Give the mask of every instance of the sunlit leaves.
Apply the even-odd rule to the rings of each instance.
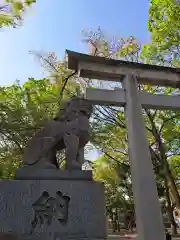
[[[150,32],[150,35],[152,43],[143,45],[143,50],[144,60],[148,55],[152,61],[158,63],[165,65],[170,65],[174,67],[180,67],[180,5],[178,1],[170,0],[151,0],[149,9],[148,28]]]
[[[169,158],[169,163],[174,177],[176,181],[179,181],[180,177],[180,155],[176,155]]]
[[[64,94],[65,95],[73,95],[76,93],[76,89],[77,87],[81,87],[81,89],[83,84],[82,84],[76,76],[75,73],[67,68],[67,60],[65,56],[62,60],[59,60],[54,52],[47,52],[43,53],[36,51],[31,51],[30,53],[34,54],[35,57],[40,61],[41,65],[46,71],[48,75],[48,77],[54,85],[60,89],[60,94],[62,98]]]
[[[34,2],[35,4],[36,0],[19,0],[21,1],[15,0],[5,0],[4,2],[0,4],[0,28],[8,26],[12,26],[15,27],[19,25],[22,21],[23,17],[23,14],[29,6],[30,7]]]
[[[112,212],[112,209],[115,208],[121,209],[125,211],[130,208],[132,208],[132,201],[131,203],[132,192],[128,190],[132,189],[131,188],[131,183],[132,182],[128,183],[129,170],[129,166],[127,164],[127,167],[123,169],[124,165],[118,164],[112,161],[106,156],[104,155],[100,157],[94,162],[93,163],[93,170],[94,168],[93,175],[95,180],[98,181],[103,182],[105,187],[106,201],[106,207],[108,212]]]
[[[8,87],[0,87],[0,129],[1,127],[0,135],[2,140],[0,148],[1,152],[0,157],[0,166],[3,170],[3,174],[8,178],[7,172],[8,170],[8,174],[13,174],[15,169],[20,163],[23,151],[28,141],[32,136],[48,119],[52,119],[57,113],[59,109],[59,90],[57,86],[53,84],[47,79],[36,80],[31,78],[22,85],[16,82],[12,85]],[[8,164],[11,160],[12,165],[10,168]],[[13,165],[14,167],[12,171]]]

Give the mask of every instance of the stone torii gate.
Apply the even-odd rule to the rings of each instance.
[[[132,183],[135,206],[138,235],[138,240],[163,240],[165,239],[163,222],[154,174],[152,164],[147,137],[146,138],[145,125],[142,116],[141,107],[151,109],[180,109],[180,96],[175,96],[153,95],[143,91],[143,92],[138,91],[137,83],[164,86],[168,86],[178,88],[180,87],[180,69],[156,66],[151,65],[134,63],[91,56],[70,51],[67,50],[68,60],[68,68],[79,72],[79,76],[94,79],[115,81],[122,82],[123,88],[113,90],[93,89],[86,89],[86,99],[92,101],[93,104],[123,106],[125,109],[125,113],[128,136],[129,155],[132,177]]]

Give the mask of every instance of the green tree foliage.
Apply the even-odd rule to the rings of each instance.
[[[131,187],[130,168],[127,160],[126,165],[124,162],[120,162],[120,158],[114,158],[114,161],[106,155],[101,155],[97,160],[93,162],[92,166],[94,170],[93,172],[93,176],[96,181],[99,181],[104,183],[106,199],[106,208],[108,217],[110,218],[113,223],[113,225],[114,231],[118,230],[118,213],[119,213],[123,214],[125,219],[127,213],[130,212],[134,212],[134,207]],[[127,227],[127,224],[124,220],[124,227]]]
[[[5,26],[10,26],[17,27],[21,22],[22,24],[23,16],[23,15],[27,8],[29,8],[32,4],[36,2],[36,0],[19,0],[21,1],[15,0],[5,0],[4,3],[0,4],[0,28],[7,27]]]
[[[23,150],[27,143],[29,139],[43,124],[47,120],[55,115],[58,110],[58,105],[59,89],[55,85],[51,84],[49,80],[45,79],[37,80],[31,78],[22,85],[17,82],[12,85],[8,87],[0,87],[0,97],[1,101],[0,103],[1,111],[0,115],[1,135],[1,145],[0,152],[1,150],[0,158],[1,178],[12,177],[14,174],[14,170],[20,163],[21,158],[23,153]]]
[[[144,44],[142,53],[144,61],[149,61],[156,64],[166,65],[170,65],[176,67],[180,67],[180,4],[178,0],[151,0],[149,9],[148,28],[151,38],[151,44]]]
[[[54,53],[46,53],[41,54],[36,51],[34,54],[36,55],[47,72],[48,78],[37,80],[30,78],[23,84],[16,82],[12,85],[7,87],[0,87],[0,107],[1,111],[0,116],[0,122],[1,130],[0,135],[2,140],[0,147],[0,170],[1,178],[10,178],[14,176],[15,170],[21,163],[23,151],[28,141],[33,135],[38,130],[44,125],[44,123],[55,116],[59,110],[62,101],[75,94],[77,90],[77,81],[76,77],[72,78],[74,74],[73,72],[67,69],[66,64],[67,66],[66,58],[59,61]],[[58,155],[61,161],[62,155]]]
[[[47,74],[49,79],[51,79],[52,83],[56,85],[60,90],[60,101],[63,96],[63,94],[66,95],[73,95],[76,91],[77,93],[77,88],[80,88],[82,84],[81,83],[76,75],[75,76],[76,72],[73,72],[67,68],[67,61],[66,54],[62,60],[59,60],[54,52],[45,52],[31,51],[30,53],[34,54],[34,55],[39,61],[41,65],[45,70]]]
[[[173,176],[179,186],[180,182],[179,183],[180,179],[180,155],[178,154],[175,155],[171,157],[169,157],[169,162],[172,172]]]
[[[66,86],[66,90],[63,95],[64,98],[60,97],[63,83],[63,75],[66,80],[66,77],[69,72],[63,72],[58,71],[62,79],[57,82],[53,79],[45,79],[36,80],[30,77],[23,85],[17,82],[10,86],[0,88],[0,124],[1,130],[0,134],[1,138],[0,153],[0,170],[1,178],[13,177],[15,168],[16,168],[21,164],[21,160],[23,152],[28,140],[32,137],[35,132],[41,128],[48,119],[52,119],[57,113],[61,104],[61,101],[70,96],[70,92],[73,93],[73,83],[69,82]],[[76,90],[74,84],[74,91]]]

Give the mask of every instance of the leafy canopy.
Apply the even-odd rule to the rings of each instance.
[[[23,16],[23,15],[27,8],[29,8],[32,4],[36,2],[36,0],[5,0],[4,3],[0,4],[0,28],[7,27],[5,26],[10,26],[17,27],[21,22],[22,24]]]

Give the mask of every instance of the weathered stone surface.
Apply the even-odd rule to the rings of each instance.
[[[39,165],[41,162],[41,169],[46,168],[58,167],[56,156],[57,151],[65,149],[66,161],[66,169],[81,169],[83,162],[81,151],[82,153],[84,146],[88,143],[89,139],[90,126],[89,125],[89,119],[92,112],[92,106],[86,99],[75,97],[73,97],[66,102],[64,104],[57,115],[55,119],[49,121],[30,139],[24,152],[23,161],[24,166]]]
[[[0,232],[12,232],[18,235],[22,239],[27,239],[31,240],[40,239],[67,239],[105,239],[107,236],[105,210],[104,190],[102,184],[93,181],[47,180],[1,180],[0,183]]]
[[[60,180],[92,180],[92,171],[73,170],[74,171],[68,170],[49,169],[40,169],[33,166],[29,166],[31,167],[26,167],[19,169],[16,170],[16,174],[15,179],[18,180]]]
[[[0,240],[18,240],[18,236],[15,234],[11,232],[7,232],[5,233],[0,233]]]

